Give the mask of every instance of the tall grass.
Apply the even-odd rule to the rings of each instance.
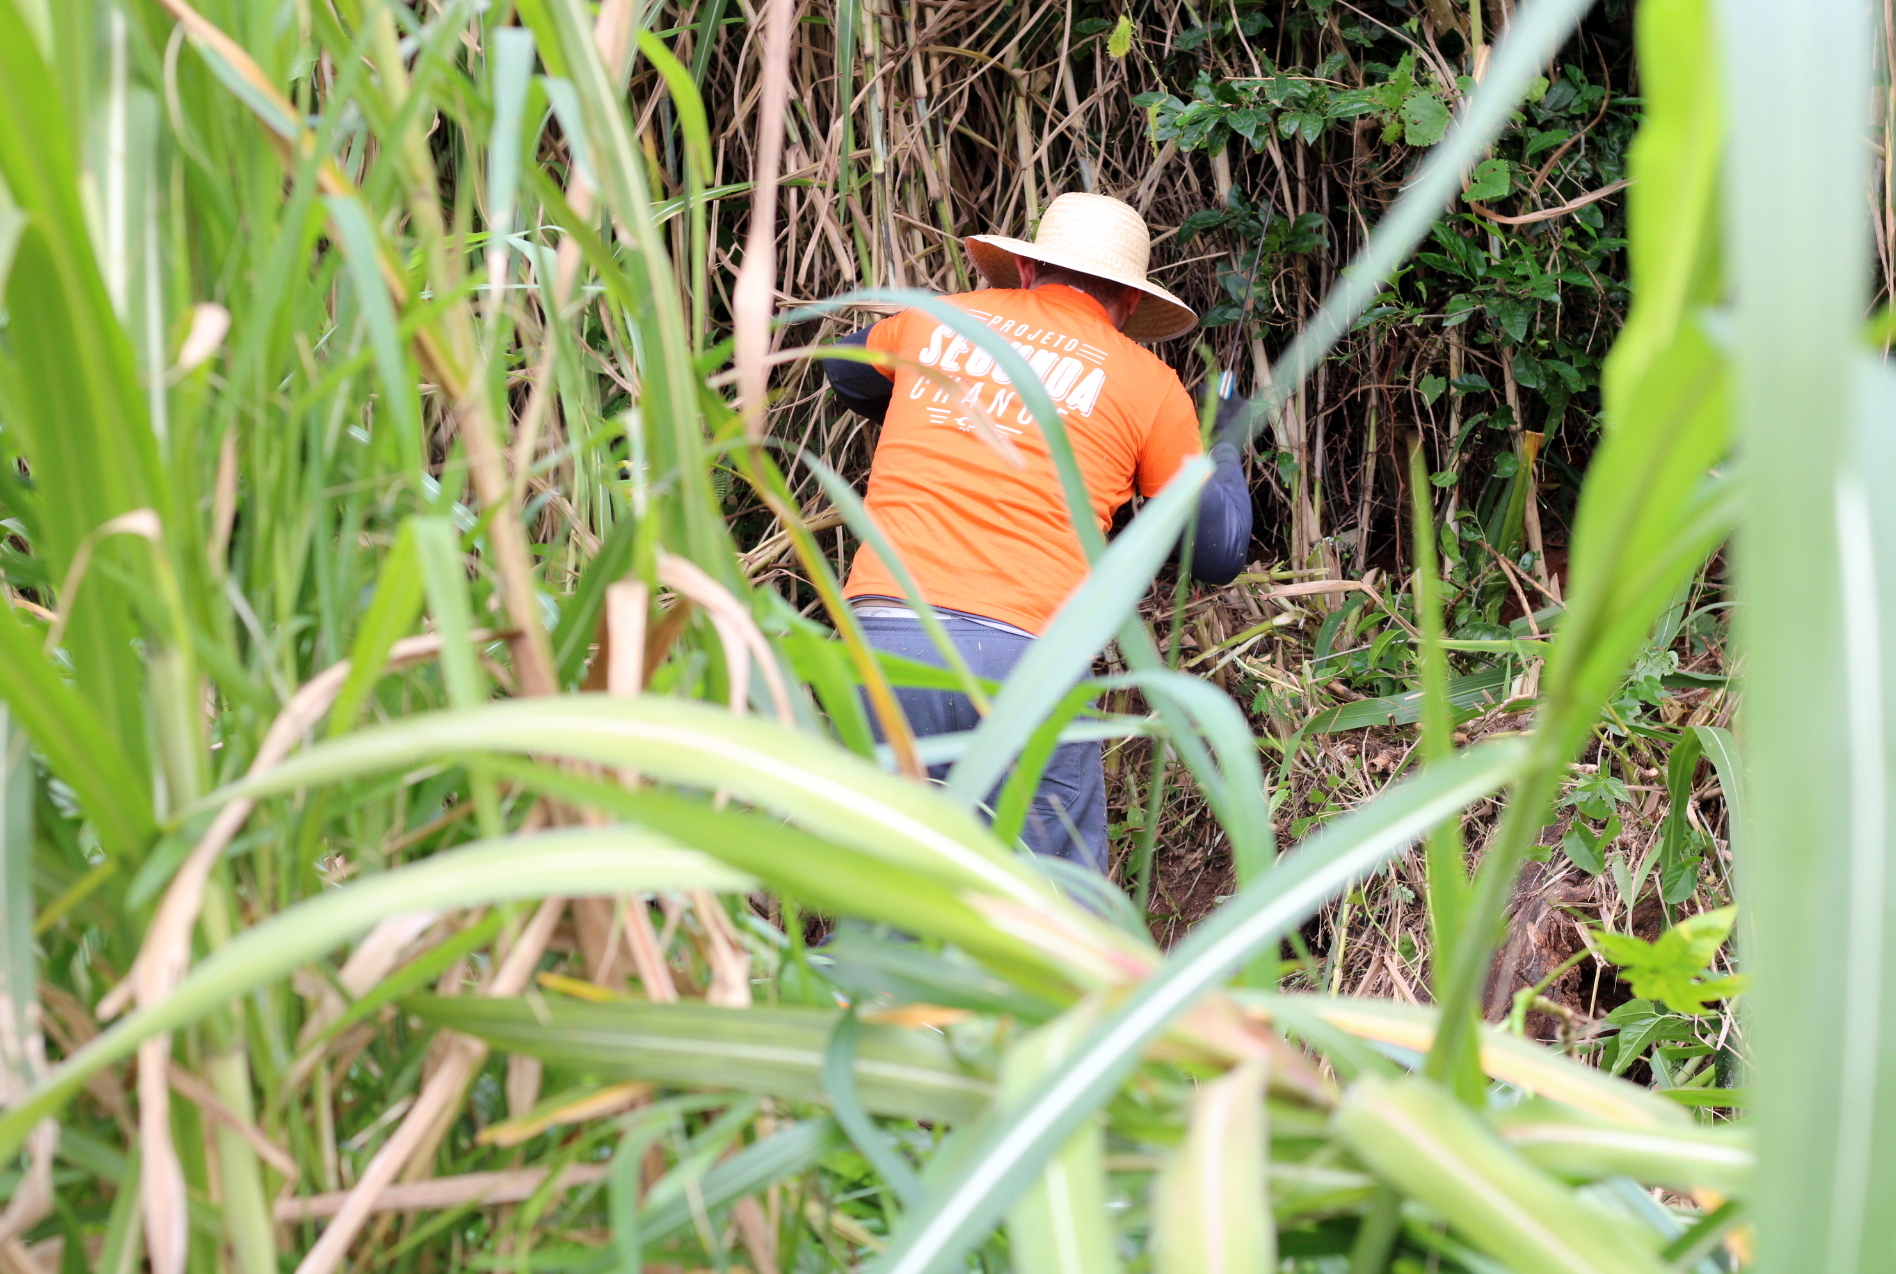
[[[1418,88],[1454,126],[1403,140],[1421,166],[1279,358],[1240,325],[1286,482],[1289,560],[1240,585],[1258,631],[1214,630],[1182,586],[1159,612],[1145,598],[1190,518],[1202,462],[1107,539],[1080,517],[1091,576],[964,736],[915,741],[891,690],[970,678],[873,654],[838,595],[843,535],[878,536],[846,482],[848,445],[799,433],[797,334],[850,307],[946,306],[910,285],[901,235],[960,227],[944,117],[922,111],[934,10],[585,4],[0,3],[0,432],[9,606],[0,621],[6,776],[0,786],[2,1264],[24,1270],[799,1269],[1705,1271],[1765,1266],[1871,1268],[1879,1245],[1882,833],[1879,366],[1845,353],[1867,286],[1854,148],[1870,56],[1854,10],[1647,0],[1636,11],[1643,111],[1626,226],[1634,303],[1600,376],[1604,424],[1574,516],[1564,587],[1530,530],[1537,441],[1509,434],[1517,465],[1467,518],[1415,453],[1416,575],[1345,579],[1327,547],[1311,391],[1366,330],[1429,300],[1395,272],[1482,180],[1586,4],[1523,3],[1467,85]],[[1500,1026],[1483,993],[1522,872],[1565,807],[1565,854],[1619,901],[1586,936],[1637,995],[1581,1023],[1537,971]],[[1008,772],[1017,799],[1059,738],[1114,739],[1136,896],[1012,851],[975,805]],[[1739,519],[1751,770],[1716,721],[1663,706],[1711,559]],[[1734,1073],[1724,912],[1690,903],[1663,934],[1635,916],[1697,897],[1701,752],[1734,813],[1755,999],[1755,1084]],[[1231,894],[1163,949],[1144,905],[1183,788],[1237,866]],[[1184,666],[1276,635],[1281,605],[1328,595],[1278,734]],[[1424,746],[1359,802],[1300,791],[1298,761],[1345,729],[1401,741],[1422,718]],[[1398,932],[1406,901],[1425,913],[1424,949],[1378,951],[1410,1002],[1342,994],[1353,911]],[[1051,19],[999,9],[1019,32],[993,59],[1016,85],[1021,213],[1045,192],[1053,140],[1034,150],[1022,45]],[[837,153],[825,192],[798,185],[826,128],[801,85],[817,39],[834,49]],[[888,178],[887,127],[900,99],[939,166],[926,203]],[[1060,419],[1011,349],[974,327],[1023,388],[1071,491],[1078,476]],[[815,251],[871,263],[840,301],[789,288]],[[1655,788],[1641,852],[1613,844],[1634,806],[1614,768]],[[720,186],[724,125],[747,118],[750,171]],[[1100,180],[1113,153],[1082,130],[1061,161]],[[1418,51],[1483,16],[1431,3]],[[1562,1049],[1521,1037],[1528,1013],[1568,1013]],[[1082,117],[1068,7],[1060,36],[1069,115]],[[1423,891],[1401,863],[1427,841]],[[1735,422],[1749,481],[1727,474]],[[878,61],[908,23],[907,61]]]

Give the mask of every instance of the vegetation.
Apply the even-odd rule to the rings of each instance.
[[[1887,1249],[1881,1079],[1886,839],[1883,367],[1859,332],[1871,271],[1896,255],[1886,196],[1863,235],[1858,118],[1869,97],[1871,35],[1855,6],[1664,0],[1488,4],[1240,0],[1223,8],[789,3],[0,0],[0,503],[5,504],[0,954],[0,1263],[13,1270],[979,1270],[1615,1271],[1873,1268]],[[878,537],[854,493],[871,439],[826,401],[807,356],[871,314],[968,283],[955,234],[1028,225],[1051,193],[1082,184],[1126,195],[1162,229],[1161,276],[1207,312],[1203,336],[1162,351],[1198,386],[1228,366],[1256,396],[1257,564],[1229,590],[1195,592],[1168,567],[1205,471],[1197,464],[1105,538],[1079,520],[1094,574],[1005,686],[873,654],[837,594],[850,544]],[[1058,738],[1107,738],[1116,852],[1111,883],[1010,851],[1026,793]],[[917,744],[894,706],[893,685],[969,687],[988,705],[972,734]],[[972,329],[1014,378],[1074,484],[1062,423],[1009,347]],[[1731,730],[1730,647],[1744,652],[1747,763]],[[1006,779],[991,831],[975,806]]]

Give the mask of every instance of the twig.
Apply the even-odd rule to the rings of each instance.
[[[1495,212],[1479,202],[1469,201],[1469,207],[1484,218],[1505,225],[1522,225],[1550,220],[1567,214],[1612,195],[1632,184],[1630,179],[1622,179],[1578,197],[1559,207],[1516,216],[1503,215]]]

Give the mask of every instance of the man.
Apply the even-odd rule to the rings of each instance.
[[[892,356],[891,367],[826,359],[825,373],[844,404],[882,425],[864,502],[976,675],[1002,681],[1085,576],[1088,568],[1044,439],[1006,374],[991,356],[924,311],[909,309],[845,339]],[[1134,492],[1154,496],[1201,447],[1198,411],[1173,370],[1135,342],[1168,339],[1192,330],[1197,318],[1185,304],[1146,278],[1150,240],[1143,219],[1130,205],[1102,196],[1069,192],[1050,203],[1032,242],[981,234],[964,245],[991,288],[945,298],[1011,342],[1043,383],[1065,424],[1101,530]],[[1055,750],[1023,827],[1023,841],[1035,851],[1106,869],[1105,792],[1099,743],[1072,743]],[[1198,579],[1226,584],[1243,568],[1253,512],[1239,459],[1244,404],[1231,398],[1220,407],[1215,473],[1201,498],[1192,567]],[[942,661],[886,566],[866,546],[857,552],[845,590],[876,649],[941,666]],[[911,726],[922,736],[973,729],[979,719],[966,695],[910,688],[897,693]],[[1026,462],[1014,468],[983,435],[983,426],[999,429]]]

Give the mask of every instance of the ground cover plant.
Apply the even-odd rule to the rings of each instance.
[[[1882,578],[1886,320],[1862,320],[1891,255],[1887,184],[1860,224],[1872,34],[1848,4],[1312,3],[1152,6],[665,4],[0,0],[0,503],[5,503],[0,954],[0,1263],[17,1270],[478,1269],[1576,1271],[1881,1268],[1888,1152],[1880,1105],[1887,886]],[[1090,183],[1143,203],[1208,330],[1165,352],[1199,384],[1229,366],[1254,398],[1255,567],[1225,592],[1192,592],[1170,569],[1203,466],[1133,513],[1110,540],[1077,525],[1096,570],[1006,685],[874,656],[837,593],[850,544],[877,538],[854,493],[869,441],[818,394],[808,354],[869,315],[966,282],[952,234],[1025,225],[1058,189]],[[1065,872],[1009,847],[1036,769],[1061,736],[1111,740],[1114,878]],[[914,740],[889,691],[904,683],[975,689],[984,723],[964,737]],[[1015,380],[1074,484],[1060,419],[1012,350],[973,330]],[[975,801],[1006,779],[990,829]]]

